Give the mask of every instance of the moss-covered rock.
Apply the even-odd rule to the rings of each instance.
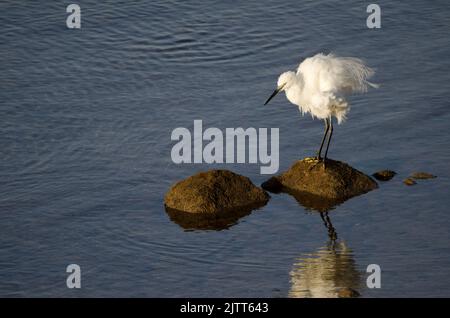
[[[274,193],[285,192],[292,195],[305,207],[320,211],[325,211],[336,205],[341,203],[350,198],[370,191],[379,187],[373,179],[343,162],[327,159],[326,164],[320,162],[313,158],[307,158],[295,162],[293,166],[282,174],[271,178],[261,185],[266,190]]]

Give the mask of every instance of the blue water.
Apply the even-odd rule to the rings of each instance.
[[[450,176],[449,100],[450,64],[450,7],[446,1],[377,2],[382,10],[382,28],[375,30],[366,28],[366,1],[81,1],[82,30],[66,29],[66,6],[74,1],[2,1],[0,8],[0,296],[89,297],[94,296],[197,297],[208,296],[265,297],[332,296],[338,287],[352,287],[364,297],[450,296],[450,220],[448,216]],[[380,89],[352,98],[352,110],[346,123],[336,127],[329,155],[369,174],[384,168],[395,170],[398,176],[368,194],[349,200],[328,214],[339,238],[335,248],[318,213],[308,211],[287,194],[273,195],[268,205],[239,220],[237,224],[223,231],[187,231],[170,220],[163,207],[163,196],[173,183],[199,171],[220,167],[248,176],[257,185],[269,178],[259,173],[259,165],[174,164],[171,159],[171,131],[177,127],[192,128],[194,119],[202,119],[205,127],[278,127],[280,131],[280,171],[285,170],[296,160],[313,154],[320,142],[323,124],[301,114],[280,95],[264,108],[262,104],[274,88],[279,72],[295,68],[302,58],[322,50],[363,58],[378,71],[373,81],[382,85]],[[369,290],[365,284],[367,264],[379,264],[382,270],[382,288]],[[66,265],[73,263],[81,265],[82,289],[66,288]],[[401,182],[413,171],[426,171],[439,176],[408,188]],[[307,276],[314,286],[303,283]],[[326,275],[316,275],[321,267]],[[342,281],[333,276],[349,277]]]

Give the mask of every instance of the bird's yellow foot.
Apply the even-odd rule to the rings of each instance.
[[[313,163],[318,162],[322,159],[318,157],[307,157],[302,160],[308,163]]]
[[[308,157],[303,160],[311,164],[309,168],[309,170],[311,170],[317,166],[319,164],[323,164],[325,169],[325,159],[321,157],[318,156],[314,157]]]

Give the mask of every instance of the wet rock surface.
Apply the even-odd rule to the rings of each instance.
[[[172,220],[184,228],[213,229],[221,229],[226,228],[235,223],[239,218],[248,214],[254,209],[264,206],[268,201],[270,197],[266,192],[252,183],[249,178],[239,175],[227,170],[212,170],[196,174],[173,185],[166,194],[164,200],[166,211]]]
[[[313,158],[306,158],[296,162],[292,167],[280,175],[271,178],[262,184],[263,189],[275,193],[284,192],[292,195],[304,206],[320,211],[325,211],[339,204],[352,197],[366,193],[377,188],[377,184],[373,179],[361,172],[342,162],[329,159],[328,158],[325,165]]]

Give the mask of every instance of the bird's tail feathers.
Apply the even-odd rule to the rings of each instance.
[[[356,93],[358,92],[362,93],[367,92],[369,87],[376,88],[378,87],[378,85],[370,82],[367,80],[375,74],[375,69],[372,68],[366,65],[363,60],[358,58],[348,57],[336,57],[335,66],[342,82],[345,83],[343,88],[348,91],[352,93]]]

